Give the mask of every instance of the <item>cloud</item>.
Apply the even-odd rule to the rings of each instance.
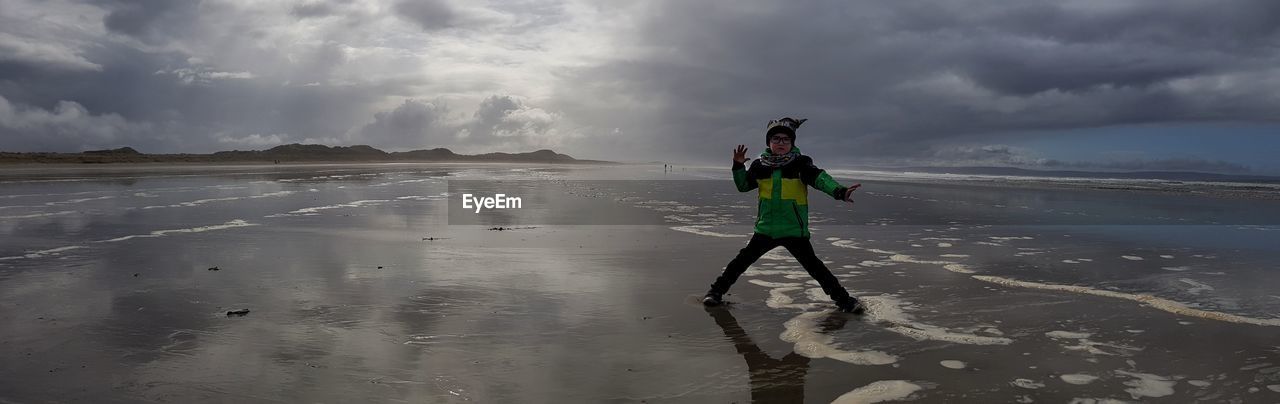
[[[177,77],[179,81],[186,85],[197,84],[209,84],[215,80],[238,79],[249,79],[254,78],[254,75],[248,72],[223,72],[197,68],[179,68],[167,71],[163,70],[157,70],[154,74],[159,75],[173,75]]]
[[[1146,158],[1126,155],[1126,153],[1113,153],[1104,159],[1095,161],[1083,160],[1072,161],[1042,158],[1036,151],[1025,148],[1000,144],[968,145],[937,147],[928,158],[900,162],[900,165],[955,166],[981,166],[1014,167],[1043,170],[1132,171],[1187,171],[1225,173],[1249,173],[1255,171],[1249,165],[1194,157]]]
[[[784,3],[747,0],[600,2],[589,0],[523,0],[510,2],[299,0],[275,1],[117,0],[42,1],[0,0],[0,93],[10,104],[56,116],[59,101],[74,102],[91,117],[118,117],[128,124],[152,124],[152,135],[127,138],[146,150],[209,152],[232,144],[222,140],[313,139],[390,148],[447,147],[462,150],[553,148],[589,158],[723,162],[732,146],[743,142],[758,151],[767,119],[788,115],[809,118],[797,142],[808,153],[855,162],[987,162],[1032,165],[1041,158],[1036,150],[983,149],[984,145],[1007,143],[1008,132],[1038,137],[1067,136],[1072,129],[1155,123],[1279,122],[1280,48],[1280,3],[1264,0],[1131,2],[1117,1],[931,1],[805,0]],[[99,141],[90,130],[81,142],[58,142],[68,148]],[[7,128],[9,134],[37,140],[40,133]]]
[[[449,108],[440,103],[409,99],[390,111],[378,112],[373,115],[373,121],[366,124],[358,130],[348,134],[347,139],[351,142],[358,142],[378,147],[398,149],[421,147],[435,142],[448,144],[454,130],[444,120]]]
[[[88,60],[81,55],[79,50],[57,43],[42,42],[37,39],[20,37],[0,31],[0,62],[12,62],[28,64],[35,66],[66,70],[83,70],[98,71],[102,70],[102,66]]]
[[[456,4],[448,0],[398,0],[393,4],[392,9],[396,15],[414,24],[423,30],[429,32],[455,28],[474,28],[489,27],[514,21],[516,17],[510,14],[504,13],[492,8],[471,6],[466,3]]]
[[[93,114],[80,104],[69,101],[59,101],[50,110],[23,105],[15,105],[0,95],[0,149],[8,151],[66,151],[126,146],[128,141],[143,138],[151,129],[151,124],[130,122],[117,114]]]
[[[312,0],[295,4],[290,9],[290,14],[300,19],[311,18],[320,18],[329,16],[335,13],[332,5],[326,1],[318,0]]]
[[[560,117],[556,114],[528,104],[518,97],[507,95],[493,95],[483,99],[470,116],[451,114],[451,107],[442,100],[426,101],[410,99],[390,110],[375,113],[372,120],[347,136],[348,142],[365,142],[376,147],[396,149],[447,147],[463,152],[500,150],[515,151],[545,147],[556,143],[557,127]]]
[[[416,24],[423,29],[429,31],[453,27],[456,22],[456,16],[453,7],[444,0],[400,0],[394,4],[394,10],[402,17]]]
[[[190,22],[199,18],[201,0],[94,0],[89,3],[100,5],[109,11],[103,20],[103,25],[110,31],[150,42],[161,42],[170,40],[172,36],[180,34],[185,26],[189,26]]]
[[[936,144],[1008,131],[1052,130],[1156,122],[1221,121],[1276,122],[1280,101],[1273,60],[1280,51],[1265,43],[1280,39],[1280,3],[1242,0],[1211,4],[1189,1],[1159,2],[1056,2],[1042,1],[898,2],[814,0],[789,3],[718,1],[664,1],[652,3],[618,36],[621,55],[604,63],[565,74],[575,84],[560,97],[574,117],[591,116],[593,121],[623,123],[622,129],[652,140],[670,139],[681,148],[673,153],[713,154],[712,145],[729,144],[759,130],[756,123],[783,114],[813,118],[799,137],[806,150],[842,150],[864,158],[927,156]],[[698,133],[708,146],[680,144],[676,138]]]
[[[289,139],[288,134],[272,134],[268,135],[254,134],[242,137],[233,137],[225,134],[218,137],[217,141],[223,144],[256,148],[270,147],[278,145],[285,144]]]
[[[537,143],[536,138],[547,134],[555,126],[558,116],[545,110],[527,105],[518,98],[511,96],[503,96],[493,95],[482,101],[473,116],[474,120],[467,126],[463,136],[468,141],[481,144],[506,143]]]
[[[554,141],[548,137],[571,132],[550,127],[565,122],[557,111],[530,105],[529,94],[544,96],[554,83],[549,63],[576,62],[573,47],[586,42],[576,38],[559,43],[553,33],[577,29],[559,0],[540,0],[488,5],[447,2],[387,2],[380,4],[342,0],[313,0],[289,2],[231,2],[90,0],[62,3],[21,0],[6,0],[0,33],[17,39],[2,44],[52,44],[41,53],[20,54],[26,66],[0,59],[0,94],[14,104],[51,107],[61,100],[73,102],[95,115],[116,116],[128,122],[151,122],[171,134],[131,146],[154,151],[209,152],[237,143],[252,144],[279,134],[281,141],[309,139],[372,144],[389,148],[443,146],[463,150],[482,147],[525,147]],[[522,100],[519,108],[482,120],[474,109],[492,94],[508,94]],[[428,24],[432,5],[449,13],[439,22],[450,29],[427,32],[400,12]],[[415,105],[403,100],[413,100],[441,116],[418,121],[418,129],[406,123]],[[448,105],[460,106],[456,115],[445,117]],[[42,20],[46,24],[27,24],[23,20]],[[50,62],[65,66],[51,70]]]
[[[52,108],[58,101],[72,101],[96,115],[116,115],[128,122],[152,122],[158,134],[163,126],[165,135],[128,138],[134,148],[157,152],[212,152],[225,147],[221,137],[241,138],[253,134],[282,134],[291,139],[341,139],[389,98],[405,98],[419,93],[425,78],[408,70],[410,65],[421,67],[416,55],[385,47],[351,45],[344,33],[351,29],[347,19],[327,19],[292,27],[288,4],[241,2],[234,3],[206,2],[200,6],[198,18],[184,20],[182,14],[162,13],[145,20],[156,28],[137,32],[145,41],[83,21],[106,17],[121,4],[114,2],[93,2],[63,9],[64,3],[15,1],[12,8],[2,7],[0,32],[24,38],[32,37],[82,50],[80,56],[102,67],[96,70],[71,70],[22,66],[0,60],[0,94],[12,103]],[[365,4],[340,1],[330,2],[346,15],[365,15]],[[43,13],[46,24],[25,24],[13,19],[32,19]],[[81,148],[75,143],[59,143],[70,152]],[[146,33],[163,31],[174,35],[148,37]],[[40,133],[21,133],[24,138],[38,138]],[[315,39],[331,35],[340,40]]]

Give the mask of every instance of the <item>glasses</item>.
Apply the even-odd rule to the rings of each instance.
[[[783,136],[776,136],[770,138],[770,142],[772,143],[779,144],[787,144],[791,143],[791,139],[789,137]]]

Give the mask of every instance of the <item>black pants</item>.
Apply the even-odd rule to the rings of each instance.
[[[711,286],[709,293],[724,294],[748,268],[752,264],[769,251],[779,246],[785,247],[814,279],[818,281],[824,292],[835,301],[842,301],[849,297],[847,290],[841,286],[836,278],[816,255],[808,237],[798,237],[772,238],[755,232],[748,243],[726,267],[724,271]]]

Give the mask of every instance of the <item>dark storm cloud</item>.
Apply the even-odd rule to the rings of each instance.
[[[429,31],[454,27],[457,22],[457,16],[452,6],[444,0],[398,0],[394,6],[394,10],[402,17],[413,22],[425,30]]]
[[[339,143],[352,128],[368,120],[374,104],[386,98],[416,95],[424,80],[420,76],[387,74],[334,80],[335,71],[348,64],[347,46],[333,41],[286,42],[278,47],[264,41],[261,31],[226,26],[218,20],[246,21],[245,11],[225,6],[175,2],[162,5],[119,1],[94,1],[86,4],[101,6],[104,30],[151,44],[137,47],[133,42],[96,38],[93,32],[48,32],[58,25],[5,25],[0,32],[62,43],[89,44],[63,52],[99,66],[95,69],[64,69],[34,68],[30,59],[17,64],[0,59],[0,94],[11,113],[0,115],[0,151],[65,151],[128,146],[147,152],[204,152],[231,148],[268,147],[280,143],[309,141]],[[212,45],[237,51],[221,57],[187,51]],[[338,7],[350,7],[349,2],[339,0],[326,3]],[[129,29],[115,23],[126,20],[134,21]],[[211,32],[220,33],[221,38],[201,38]],[[191,14],[197,8],[204,14]]]
[[[398,17],[413,24],[428,33],[435,33],[442,30],[472,31],[465,34],[474,35],[518,35],[554,24],[568,22],[561,7],[562,0],[530,0],[483,3],[447,0],[393,0],[391,11]]]
[[[790,2],[707,0],[624,3],[558,0],[524,0],[477,3],[447,0],[289,0],[285,2],[162,0],[86,0],[79,2],[0,0],[0,95],[7,106],[0,149],[18,150],[132,146],[149,151],[203,151],[307,140],[385,147],[520,148],[548,146],[592,159],[723,161],[738,142],[760,151],[765,121],[782,116],[810,117],[796,142],[805,152],[842,161],[994,161],[1027,166],[1046,163],[1032,150],[989,148],[1016,133],[1056,137],[1055,131],[1126,124],[1242,121],[1276,122],[1280,105],[1280,2],[1258,0],[1194,1],[887,1],[806,0]]]
[[[157,133],[164,125],[146,120],[146,116],[159,117],[155,109],[132,102],[138,91],[145,91],[151,96],[163,97],[167,89],[154,85],[142,85],[157,79],[150,73],[158,66],[162,66],[171,55],[147,55],[127,47],[114,46],[105,49],[85,51],[83,56],[103,66],[100,70],[73,71],[0,67],[0,111],[0,149],[16,151],[77,151],[87,149],[135,145],[143,150],[156,151],[151,145],[166,143],[175,145]],[[163,98],[157,105],[165,105]]]
[[[65,136],[48,136],[30,126],[12,126],[0,143],[0,150],[27,151],[72,151],[94,148],[130,146],[149,152],[210,151],[236,146],[243,149],[254,144],[228,144],[225,140],[249,136],[278,134],[282,143],[303,141],[307,139],[341,139],[351,127],[368,119],[372,110],[366,106],[389,96],[407,96],[423,83],[418,78],[404,77],[335,85],[311,85],[313,81],[325,80],[328,70],[343,63],[343,56],[330,44],[321,44],[307,51],[296,49],[298,61],[303,68],[284,77],[246,77],[244,72],[227,72],[200,65],[192,66],[183,54],[142,52],[128,47],[116,46],[91,53],[91,59],[105,65],[103,71],[65,72],[29,70],[23,73],[0,77],[0,95],[17,108],[30,111],[44,110],[46,115],[59,115],[55,110],[61,101],[72,101],[85,110],[80,119],[101,115],[129,124],[130,130],[114,130],[115,137],[87,132],[81,139],[69,133]],[[91,120],[79,126],[93,127]],[[63,114],[64,121],[72,117]]]
[[[449,61],[425,60],[423,45],[454,46],[458,39],[437,36],[424,41],[403,29],[479,28],[505,22],[502,36],[525,32],[565,21],[559,7],[538,0],[505,5],[509,12],[444,1],[391,1],[381,4],[343,0],[304,0],[287,4],[208,1],[98,0],[54,4],[14,0],[23,13],[62,15],[80,25],[22,23],[21,13],[0,12],[0,50],[16,50],[0,57],[0,91],[6,111],[0,123],[0,149],[19,151],[65,151],[125,146],[153,152],[199,151],[270,146],[274,143],[316,142],[371,145],[387,148],[461,146],[457,144],[520,146],[537,143],[529,135],[546,135],[556,116],[525,104],[493,116],[487,107],[468,120],[473,110],[462,111],[450,122],[420,114],[417,129],[405,121],[415,106],[428,105],[447,111],[439,94],[446,94],[461,105],[475,105],[498,88],[481,80],[432,82],[425,61],[456,71]],[[404,104],[391,110],[378,112],[391,101]],[[511,13],[526,11],[528,16],[514,18]],[[91,24],[95,15],[102,25]]]
[[[1017,130],[1045,130],[1155,122],[1236,120],[1276,121],[1280,100],[1269,94],[1280,89],[1274,76],[1280,51],[1280,2],[1239,0],[1213,3],[1192,1],[1113,2],[985,1],[951,2],[805,1],[784,3],[700,2],[668,1],[654,4],[628,38],[637,55],[573,72],[569,77],[578,84],[560,97],[562,107],[601,126],[633,123],[624,129],[647,139],[677,139],[697,134],[708,146],[680,144],[690,155],[716,154],[715,145],[755,141],[758,121],[789,114],[814,118],[800,134],[799,145],[807,151],[834,151],[866,157],[921,156],[931,154],[933,141]]]
[[[28,38],[0,33],[0,74],[13,73],[28,70],[50,69],[60,71],[102,70],[102,66],[86,59],[74,50],[58,44],[42,43],[34,43]]]
[[[294,16],[300,18],[317,18],[329,16],[335,12],[333,6],[325,1],[313,0],[305,2],[299,3],[292,6],[290,13]]]
[[[385,147],[412,148],[425,145],[434,140],[436,144],[445,143],[454,135],[455,129],[449,127],[444,120],[448,111],[447,107],[439,103],[427,102],[415,100],[407,100],[391,111],[377,112],[373,117],[373,121],[363,126],[353,141],[367,142]]]
[[[162,41],[175,34],[180,32],[180,27],[199,17],[200,0],[94,0],[89,2],[101,6],[109,12],[103,20],[104,26],[110,31],[149,41]]]
[[[15,12],[18,8],[6,2],[0,2],[0,80],[15,74],[28,71],[69,71],[102,70],[102,65],[86,59],[83,53],[83,46],[74,35],[75,29],[48,20],[38,12]]]
[[[117,144],[126,139],[139,140],[153,140],[133,136],[133,134],[150,130],[150,126],[130,123],[118,115],[112,114],[92,114],[80,104],[67,101],[59,102],[48,110],[13,104],[0,95],[0,148],[7,150],[81,150],[104,144]],[[23,134],[35,132],[42,136],[28,137]],[[13,142],[20,139],[21,143]]]

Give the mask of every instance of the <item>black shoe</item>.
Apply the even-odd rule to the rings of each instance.
[[[703,297],[702,303],[706,306],[717,306],[722,304],[723,300],[721,295],[716,293],[708,293]]]
[[[865,313],[866,309],[865,305],[855,297],[850,296],[846,299],[837,300],[836,303],[840,311],[853,314],[860,315]]]

